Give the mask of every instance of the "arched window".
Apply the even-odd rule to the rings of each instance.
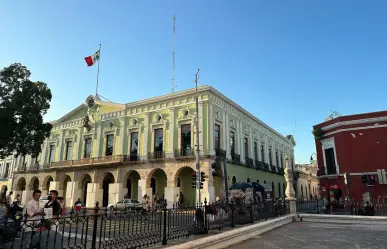
[[[247,178],[247,183],[250,183],[250,178]]]
[[[236,177],[234,175],[232,178],[232,184],[235,184],[236,182]]]

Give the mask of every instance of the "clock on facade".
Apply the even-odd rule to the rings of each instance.
[[[89,108],[93,108],[95,105],[95,97],[93,96],[89,96],[86,101],[86,103],[88,107]]]

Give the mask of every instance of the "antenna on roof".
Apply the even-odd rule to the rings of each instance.
[[[176,26],[175,28],[176,21],[176,17],[174,13],[173,20],[173,29],[172,46],[172,56],[173,62],[172,79],[172,93],[174,93],[177,86],[175,84],[175,36]]]

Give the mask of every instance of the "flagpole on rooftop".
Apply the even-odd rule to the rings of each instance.
[[[98,54],[99,58],[98,58],[97,73],[96,88],[96,97],[98,96],[98,92],[99,76],[99,72],[100,58],[101,44],[99,46]]]

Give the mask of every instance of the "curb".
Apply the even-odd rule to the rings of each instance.
[[[309,222],[328,223],[351,224],[386,224],[387,226],[387,216],[369,216],[347,215],[335,215],[307,214],[302,214],[301,213],[297,214],[297,216],[300,220],[301,221]]]
[[[174,249],[195,249],[206,248],[217,249],[226,248],[230,246],[241,242],[253,237],[282,226],[286,224],[291,223],[294,219],[296,215],[289,215],[278,218],[239,228],[228,231],[215,235],[209,236],[192,241],[187,242],[182,244],[171,246],[165,248]]]

